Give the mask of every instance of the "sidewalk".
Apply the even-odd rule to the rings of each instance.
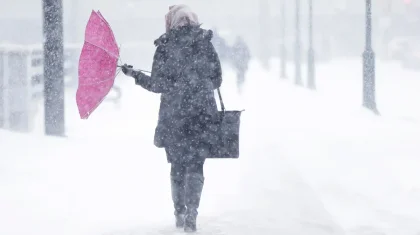
[[[222,90],[227,109],[244,109],[241,131],[241,158],[237,160],[208,160],[205,167],[206,181],[200,212],[199,224],[200,234],[312,234],[316,235],[333,234],[417,234],[420,230],[420,209],[419,155],[417,141],[420,137],[419,126],[414,123],[373,116],[361,108],[334,107],[319,93],[292,86],[290,80],[282,81],[253,65],[242,100],[235,93],[231,74],[226,71]],[[87,235],[98,234],[174,234],[169,185],[169,169],[163,150],[153,147],[153,134],[157,116],[159,97],[134,86],[123,86],[124,92],[119,110],[111,104],[104,105],[88,120],[79,120],[74,106],[68,105],[68,139],[50,139],[34,135],[21,135],[0,131],[1,154],[0,161],[0,222],[0,234],[16,235],[41,234]]]

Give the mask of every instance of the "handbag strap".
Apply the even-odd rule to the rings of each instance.
[[[225,108],[221,93],[220,88],[217,88],[217,90],[220,102],[220,104],[223,114],[225,112]]]

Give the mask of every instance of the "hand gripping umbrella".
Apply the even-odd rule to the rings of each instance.
[[[119,58],[119,50],[111,28],[99,11],[92,11],[91,15],[86,27],[85,34],[85,41],[80,56],[78,73],[79,79],[79,83],[76,95],[76,100],[80,116],[83,119],[87,119],[90,115],[101,103],[114,85],[114,81],[117,73],[117,65]]]

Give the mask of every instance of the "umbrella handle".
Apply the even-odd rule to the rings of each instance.
[[[152,73],[149,71],[139,69],[139,71],[148,73]],[[117,65],[117,68],[121,68],[122,66],[121,65]]]

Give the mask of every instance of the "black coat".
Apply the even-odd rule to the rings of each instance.
[[[220,87],[222,79],[221,65],[217,54],[211,42],[212,32],[196,27],[186,26],[172,30],[155,40],[156,51],[154,56],[151,77],[140,73],[135,78],[137,84],[150,91],[161,94],[161,99],[158,124],[156,128],[154,142],[157,147],[164,147],[168,150],[177,148],[176,154],[168,154],[168,161],[171,162],[192,160],[197,161],[205,159],[209,146],[216,141],[217,136],[214,132],[214,124],[218,119],[218,112],[214,94],[214,90]]]

